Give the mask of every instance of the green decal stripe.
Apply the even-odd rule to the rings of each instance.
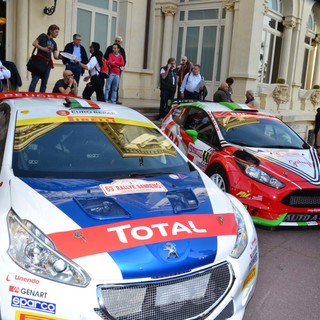
[[[286,213],[281,215],[280,216],[279,218],[275,220],[271,220],[257,217],[253,216],[251,216],[252,220],[253,220],[254,224],[260,225],[268,227],[274,227],[278,226],[282,223],[285,218],[287,214]]]
[[[232,110],[241,109],[243,109],[243,107],[236,103],[228,102],[221,102],[220,104]]]

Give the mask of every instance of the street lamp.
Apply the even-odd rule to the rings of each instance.
[[[49,15],[51,15],[55,12],[57,0],[54,0],[54,5],[50,7],[48,7],[46,6],[43,10],[44,14]]]

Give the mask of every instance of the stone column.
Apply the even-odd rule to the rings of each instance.
[[[28,48],[31,46],[28,42],[27,30],[29,30],[28,20],[29,12],[29,1],[23,0],[17,0],[16,5],[17,10],[16,11],[16,41],[15,60],[16,66],[20,73],[23,83],[27,82],[26,81],[27,72],[26,65],[29,55],[31,55],[31,51],[29,54]]]
[[[233,25],[234,17],[234,0],[225,0],[224,2],[224,6],[226,10],[225,27],[223,43],[223,48],[221,64],[221,81],[225,81],[225,80],[229,75],[229,65],[231,48],[232,36]]]
[[[288,74],[288,70],[290,55],[291,46],[292,38],[292,33],[293,29],[296,25],[296,19],[293,17],[286,17],[284,21],[283,22],[284,29],[283,33],[282,46],[280,60],[279,72],[278,77],[283,78],[287,81]]]
[[[314,68],[314,72],[312,82],[312,87],[315,85],[320,85],[320,37],[317,35],[313,41],[313,44],[316,51],[316,54]]]
[[[175,15],[177,8],[177,6],[171,5],[167,5],[162,7],[162,13],[163,11],[165,17],[164,20],[164,30],[162,48],[162,63],[163,65],[167,63],[168,58],[171,56],[172,48],[171,43],[172,45],[173,29],[174,15]]]

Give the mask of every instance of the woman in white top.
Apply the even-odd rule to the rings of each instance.
[[[104,79],[98,75],[101,69],[103,53],[100,50],[100,44],[96,42],[92,42],[90,46],[90,50],[91,56],[88,63],[84,64],[75,59],[75,63],[79,64],[82,68],[89,71],[89,76],[84,77],[84,81],[88,81],[90,78],[90,82],[86,86],[83,92],[82,97],[85,99],[90,100],[93,92],[96,92],[96,97],[97,101],[105,101],[103,89],[104,87]]]
[[[0,92],[4,91],[3,90],[3,84],[2,80],[7,79],[9,79],[11,76],[11,71],[7,69],[7,68],[3,66],[2,62],[0,60]]]

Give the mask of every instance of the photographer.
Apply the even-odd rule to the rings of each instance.
[[[177,83],[175,66],[176,62],[175,58],[170,57],[172,58],[169,58],[166,66],[161,67],[160,72],[160,103],[159,114],[158,119],[162,119],[167,113],[171,106],[176,90]]]

